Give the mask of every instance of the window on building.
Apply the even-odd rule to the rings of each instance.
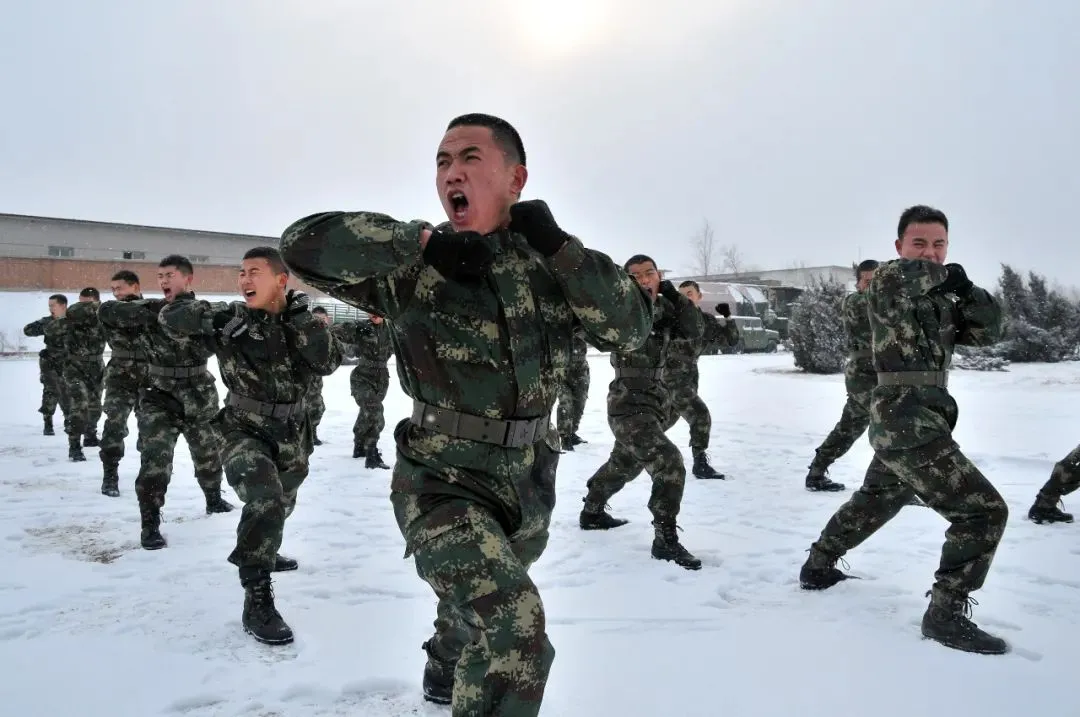
[[[206,255],[189,255],[188,258],[193,263],[209,263],[210,257]]]
[[[122,252],[122,258],[126,260],[144,260],[146,255],[144,251],[126,250]]]
[[[48,248],[48,256],[53,257],[66,258],[74,256],[74,247],[58,246],[49,246]]]

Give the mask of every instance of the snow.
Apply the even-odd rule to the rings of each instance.
[[[681,518],[683,542],[706,563],[698,573],[650,559],[649,480],[642,476],[612,500],[612,512],[633,522],[615,531],[582,533],[576,526],[586,479],[606,458],[612,441],[603,410],[611,369],[605,357],[593,358],[590,400],[581,433],[589,443],[562,457],[550,547],[532,572],[544,598],[556,654],[542,716],[906,717],[925,714],[1007,715],[1068,713],[1080,652],[1080,525],[1034,526],[1024,515],[1054,462],[1074,446],[1080,364],[1013,365],[1008,372],[954,372],[951,386],[962,411],[957,440],[1010,501],[1011,520],[974,618],[1015,645],[1011,655],[992,657],[961,654],[920,638],[919,625],[946,524],[929,510],[910,507],[848,558],[856,579],[819,594],[799,591],[796,578],[807,549],[835,508],[851,494],[808,494],[801,485],[813,450],[838,418],[844,400],[841,376],[806,376],[793,371],[789,355],[703,357],[701,393],[714,409],[712,456],[728,481],[688,481]],[[131,435],[121,472],[121,499],[100,495],[100,465],[91,449],[86,463],[68,463],[64,439],[39,434],[37,362],[19,358],[0,363],[0,388],[10,408],[0,419],[0,538],[5,546],[0,581],[0,692],[5,714],[98,717],[203,716],[450,715],[420,698],[424,641],[434,618],[434,598],[406,559],[388,500],[389,471],[367,471],[351,455],[352,402],[345,368],[326,380],[325,445],[317,449],[281,552],[300,560],[300,570],[275,577],[279,607],[298,639],[285,648],[258,645],[241,628],[242,590],[226,557],[233,544],[237,513],[206,517],[185,445],[179,445],[162,528],[170,547],[158,552],[142,551],[132,482],[138,465]],[[832,477],[855,487],[871,455],[865,438],[833,468]],[[396,384],[390,391],[382,450],[392,457],[390,427],[410,411]],[[685,448],[688,430],[681,422],[669,435]]]

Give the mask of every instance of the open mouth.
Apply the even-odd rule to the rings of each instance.
[[[162,290],[164,298],[168,299],[171,297],[172,293],[172,289],[170,288],[163,288]]]
[[[454,190],[448,196],[452,210],[451,215],[452,221],[459,223],[464,222],[468,213],[469,201],[465,194],[459,190]]]
[[[255,298],[256,294],[256,290],[251,289],[243,291],[243,295],[245,299],[250,299]]]

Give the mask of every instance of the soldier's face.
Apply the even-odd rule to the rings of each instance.
[[[80,296],[78,301],[82,303],[94,303],[96,300],[93,296]]]
[[[695,306],[698,305],[702,298],[702,294],[691,286],[687,286],[679,289],[680,293],[687,297]]]
[[[372,324],[376,325],[380,325],[383,321],[383,317],[376,315],[370,315],[369,318]]]
[[[238,288],[247,306],[252,309],[276,311],[284,307],[284,299],[288,277],[285,273],[276,274],[269,262],[264,258],[256,258],[243,260],[238,277]]]
[[[54,299],[50,299],[48,302],[49,310],[50,315],[54,318],[59,318],[65,315],[66,311],[66,305],[58,302]]]
[[[661,279],[660,274],[654,265],[649,262],[639,264],[633,264],[628,267],[628,271],[638,284],[648,292],[651,298],[655,299],[658,294]]]
[[[856,286],[857,290],[861,292],[866,290],[870,282],[874,272],[872,271],[860,272]]]
[[[115,299],[120,300],[133,296],[137,296],[140,292],[140,288],[138,284],[130,284],[121,280],[111,282],[110,289]]]
[[[905,230],[903,236],[895,242],[897,254],[906,259],[921,259],[944,265],[948,249],[948,233],[944,226],[938,223],[915,223],[909,225]]]
[[[510,206],[518,199],[527,179],[527,170],[523,165],[509,162],[503,152],[495,142],[489,129],[484,127],[459,126],[449,130],[440,143],[436,158],[436,183],[441,203],[454,231],[474,231],[484,235],[508,224]]]
[[[193,276],[184,274],[178,267],[160,267],[158,271],[157,276],[160,288],[166,301],[171,302],[178,295],[189,291],[193,280]]]
[[[313,312],[314,318],[325,326],[329,326],[330,322],[330,318],[328,314],[326,314],[319,312]]]

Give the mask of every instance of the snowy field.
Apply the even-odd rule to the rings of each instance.
[[[556,656],[542,712],[544,716],[761,717],[1075,714],[1080,640],[1080,525],[1034,526],[1024,517],[1053,463],[1076,444],[1080,364],[1014,367],[1009,373],[953,372],[954,393],[962,407],[958,441],[1008,499],[1013,514],[974,619],[1013,643],[1013,653],[998,658],[959,653],[920,638],[919,627],[946,523],[925,508],[910,508],[849,558],[852,572],[863,577],[818,594],[799,591],[796,577],[809,545],[847,493],[808,494],[802,484],[812,452],[839,415],[843,399],[842,377],[808,377],[792,373],[790,355],[711,357],[702,361],[702,393],[713,409],[712,457],[727,481],[687,482],[680,537],[706,564],[698,573],[650,559],[649,480],[641,478],[612,500],[613,513],[633,521],[616,531],[584,533],[576,527],[585,482],[611,449],[603,401],[611,371],[605,358],[593,358],[590,402],[581,433],[589,443],[562,458],[551,546],[532,572],[545,600]],[[406,560],[387,497],[389,471],[367,471],[350,455],[353,412],[346,367],[326,381],[325,445],[317,449],[281,551],[300,560],[300,570],[276,577],[277,604],[298,638],[286,648],[258,645],[241,629],[242,590],[226,557],[232,546],[237,513],[207,518],[182,440],[162,526],[170,547],[159,552],[142,551],[132,482],[138,465],[131,435],[117,500],[99,494],[100,466],[92,449],[85,463],[68,463],[64,438],[41,436],[36,360],[0,361],[0,389],[8,408],[0,418],[0,533],[4,548],[0,576],[0,696],[4,715],[119,717],[242,715],[252,717],[448,715],[450,710],[421,702],[420,681],[435,599]],[[871,455],[865,439],[833,468],[832,477],[855,487]],[[395,384],[387,401],[388,425],[408,414],[408,404]],[[680,423],[670,435],[685,447],[688,429]],[[389,425],[380,447],[392,456]]]

